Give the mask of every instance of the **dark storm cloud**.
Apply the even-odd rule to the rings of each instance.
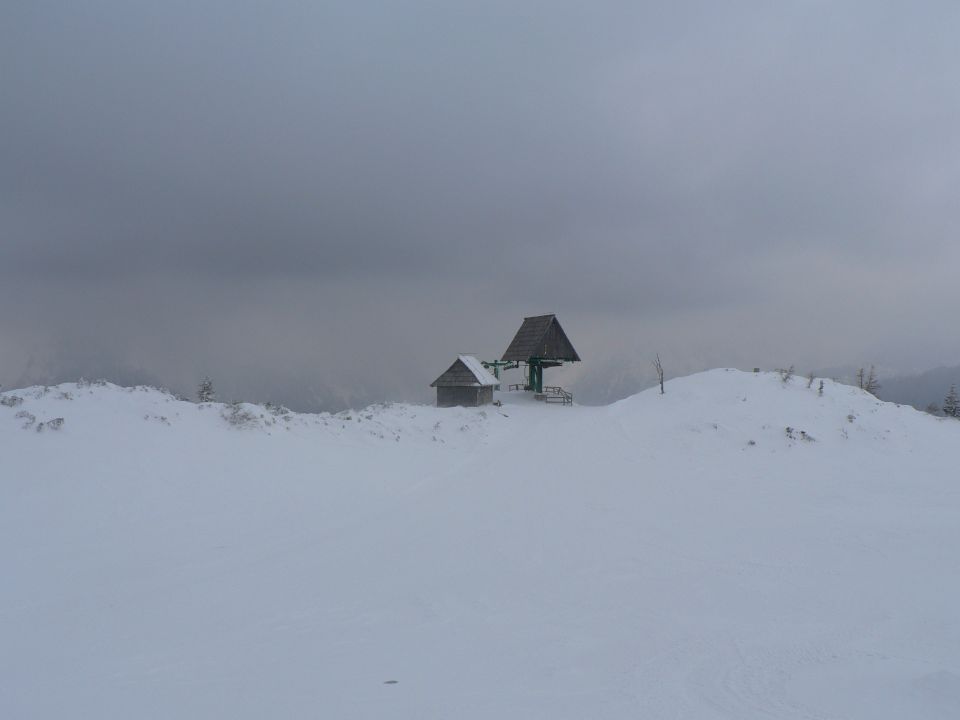
[[[556,310],[594,364],[571,373],[585,389],[646,360],[652,346],[671,351],[676,372],[717,364],[809,363],[812,367],[863,359],[932,366],[960,355],[960,340],[945,338],[934,323],[956,302],[957,222],[960,179],[959,11],[953,3],[794,2],[790,3],[353,3],[7,3],[0,21],[0,383],[128,371],[187,389],[201,371],[218,374],[240,394],[276,394],[310,382],[317,404],[424,396],[423,387],[454,351],[498,354],[523,315]]]

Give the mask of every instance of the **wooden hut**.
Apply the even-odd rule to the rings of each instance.
[[[543,393],[543,368],[560,366],[565,362],[580,361],[580,358],[554,314],[526,317],[503,356],[502,361],[526,363],[528,370],[527,389],[537,393]]]
[[[439,377],[430,385],[437,388],[437,407],[463,406],[472,407],[493,403],[493,389],[499,385],[499,381],[472,355],[459,355],[456,361]]]

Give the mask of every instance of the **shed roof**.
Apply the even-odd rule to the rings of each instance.
[[[554,314],[549,314],[526,318],[501,359],[508,361],[525,361],[534,358],[569,361],[579,361],[580,357],[567,337]]]
[[[499,381],[488,371],[476,357],[469,355],[459,355],[456,361],[439,377],[432,383],[431,387],[469,386],[473,387],[494,386],[499,385]]]

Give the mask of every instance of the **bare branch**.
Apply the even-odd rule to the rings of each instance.
[[[664,395],[664,372],[661,360],[658,353],[657,353],[655,361],[653,363],[654,368],[656,372],[660,388],[660,393]]]

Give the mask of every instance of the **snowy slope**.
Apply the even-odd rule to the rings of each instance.
[[[881,402],[856,389],[827,382],[822,398],[802,380],[718,370],[668,382],[665,396],[651,390],[605,408],[546,406],[505,393],[503,408],[453,409],[395,405],[336,415],[297,415],[255,406],[194,405],[153,390],[74,384],[4,393],[0,424],[0,718],[197,718],[960,718],[960,484],[956,469],[960,423]]]

